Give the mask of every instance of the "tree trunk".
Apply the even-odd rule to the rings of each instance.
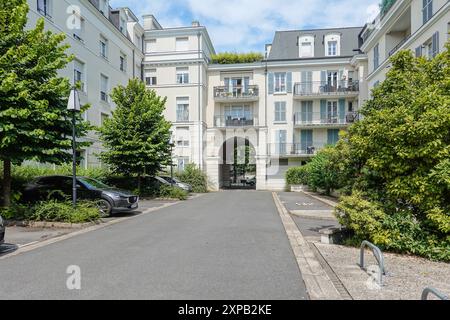
[[[141,173],[139,173],[138,176],[138,186],[139,196],[141,193]]]
[[[3,207],[10,207],[11,203],[11,161],[9,160],[3,160],[3,166],[4,170],[3,175]]]

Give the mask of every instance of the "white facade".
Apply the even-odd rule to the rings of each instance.
[[[450,24],[450,1],[446,0],[397,0],[387,12],[380,14],[372,24],[367,25],[362,34],[364,41],[361,50],[368,55],[368,74],[367,78],[369,94],[373,87],[383,81],[390,67],[389,58],[394,54],[400,50],[407,49],[412,50],[416,56],[421,56],[432,57],[442,51],[449,38]]]
[[[68,53],[74,55],[75,59],[64,69],[60,71],[60,76],[69,78],[73,84],[78,81],[82,83],[82,91],[79,96],[83,105],[89,103],[91,107],[84,116],[93,126],[100,126],[105,118],[110,116],[115,107],[109,96],[113,87],[120,85],[126,85],[129,80],[135,77],[141,78],[143,55],[142,49],[143,29],[138,22],[138,20],[129,9],[112,10],[106,0],[73,0],[69,1],[51,0],[29,0],[29,27],[34,27],[38,19],[44,18],[45,28],[56,33],[65,33],[66,41],[70,46]],[[86,139],[93,142],[92,147],[82,151],[80,155],[84,157],[83,166],[100,166],[97,155],[103,150],[96,134],[91,132]]]
[[[257,63],[229,65],[211,64],[211,56],[215,51],[206,28],[194,21],[190,27],[164,29],[152,14],[144,16],[142,27],[132,12],[126,8],[114,10],[110,8],[107,0],[71,0],[71,4],[65,1],[46,0],[30,1],[29,25],[34,25],[38,18],[44,17],[48,30],[65,33],[75,59],[65,70],[61,70],[61,75],[83,83],[82,102],[93,105],[84,117],[97,126],[115,109],[109,95],[112,88],[125,84],[133,77],[143,78],[148,87],[167,99],[165,117],[173,124],[174,162],[180,171],[189,163],[197,163],[208,175],[211,189],[215,190],[240,181],[230,171],[236,143],[250,147],[252,164],[255,168],[256,186],[257,190],[281,190],[285,188],[285,173],[289,167],[301,165],[326,145],[336,143],[339,132],[358,120],[358,110],[369,97],[371,88],[384,79],[389,66],[389,56],[401,49],[409,48],[419,55],[432,56],[441,51],[448,39],[450,17],[448,0],[399,0],[372,23],[363,28],[351,28],[276,32],[274,43],[266,45],[266,60]],[[96,155],[103,149],[93,132],[88,138],[94,142],[93,146],[84,152],[85,166],[99,166]],[[69,26],[75,14],[81,27],[74,29]]]

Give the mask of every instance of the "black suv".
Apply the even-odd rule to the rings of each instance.
[[[139,197],[128,191],[117,189],[109,186],[97,180],[83,177],[77,177],[77,197],[81,200],[89,200],[97,203],[103,215],[107,216],[115,212],[120,212],[136,210],[138,207]],[[66,176],[48,176],[35,179],[33,182],[25,186],[23,196],[25,201],[30,203],[51,199],[55,199],[60,200],[71,199],[72,195],[73,183],[72,177]]]

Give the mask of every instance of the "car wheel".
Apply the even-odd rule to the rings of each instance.
[[[112,211],[112,206],[110,202],[106,200],[102,199],[97,202],[97,206],[100,212],[101,219],[102,218],[108,217],[111,215]]]

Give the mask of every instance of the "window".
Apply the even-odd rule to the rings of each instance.
[[[79,26],[75,26],[73,30],[73,37],[77,40],[81,42],[84,42],[84,37],[85,21],[82,17],[78,16],[77,15],[77,19],[79,20]]]
[[[101,75],[100,96],[101,101],[108,102],[108,92],[109,82],[109,78],[103,75]]]
[[[379,44],[377,44],[374,48],[374,70],[378,68],[379,66]]]
[[[224,114],[226,121],[243,120],[247,120],[251,122],[253,121],[253,114],[252,109],[250,106],[246,105],[234,105],[232,106],[225,106],[224,110]]]
[[[108,41],[105,37],[101,36],[100,39],[100,56],[106,59],[107,59],[108,55]]]
[[[74,60],[74,84],[79,84],[82,92],[85,92],[85,64],[78,60]]]
[[[189,82],[189,68],[187,67],[185,68],[178,68],[176,69],[177,75],[177,84],[188,84]]]
[[[126,72],[126,68],[127,62],[126,55],[125,55],[121,53],[120,56],[120,69],[122,72]]]
[[[277,141],[278,148],[277,148],[280,155],[286,155],[287,153],[287,131],[285,130],[279,130],[277,131],[276,132],[276,143]]]
[[[147,41],[146,42],[146,52],[156,52],[156,44],[157,40],[155,39],[151,39]]]
[[[329,129],[328,132],[328,142],[326,142],[330,145],[336,145],[339,139],[339,129]]]
[[[313,130],[301,130],[300,138],[301,144],[301,149],[302,153],[310,154],[314,154],[313,134]]]
[[[176,100],[177,106],[177,122],[188,122],[189,120],[189,98],[185,97],[180,97],[182,98],[177,98],[177,102]]]
[[[188,127],[178,127],[176,130],[176,143],[178,147],[189,147],[190,143],[190,131]]]
[[[275,73],[275,77],[274,90],[275,93],[286,93],[286,73]]]
[[[286,122],[286,102],[275,102],[275,122]]]
[[[338,121],[338,101],[327,101],[327,114],[326,123],[337,123]]]
[[[178,160],[178,170],[179,172],[183,172],[188,164],[189,164],[189,158],[185,157],[179,157]]]
[[[124,34],[126,35],[126,23],[125,19],[121,18],[120,21],[120,31]]]
[[[51,0],[38,0],[37,3],[37,8],[38,12],[47,17],[51,18]]]
[[[423,24],[425,24],[432,18],[433,14],[433,1],[431,0],[423,0],[423,10],[422,8],[423,16]]]
[[[337,41],[328,41],[328,45],[327,54],[329,56],[337,56]]]
[[[176,51],[188,51],[189,49],[189,39],[188,37],[184,37],[182,38],[176,38]]]
[[[101,125],[103,126],[107,119],[109,119],[109,115],[105,113],[101,113]]]
[[[305,41],[300,43],[300,58],[304,58],[313,57],[313,43],[310,41]]]
[[[157,85],[157,78],[156,74],[157,70],[156,69],[152,69],[145,72],[145,81],[147,86],[153,86]]]
[[[103,15],[108,16],[109,16],[109,5],[108,0],[99,0],[99,10]]]

